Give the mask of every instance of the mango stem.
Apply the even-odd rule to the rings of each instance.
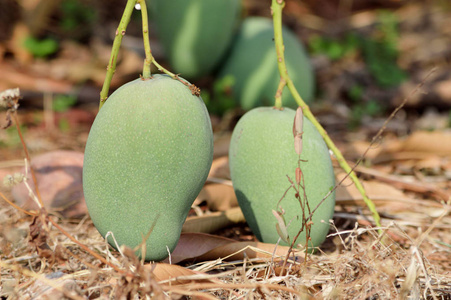
[[[107,68],[107,72],[102,89],[100,95],[100,100],[99,109],[101,108],[108,97],[108,93],[112,78],[115,72],[118,54],[122,39],[126,32],[126,28],[130,21],[136,2],[136,0],[128,0],[118,27],[116,31],[112,49],[109,62]]]
[[[273,17],[275,46],[277,55],[278,68],[281,78],[275,98],[275,106],[280,108],[281,104],[282,90],[286,85],[294,98],[303,111],[304,115],[310,120],[320,133],[328,147],[334,154],[340,166],[349,176],[362,196],[365,203],[372,213],[375,222],[378,227],[381,227],[380,221],[380,217],[372,200],[368,197],[364,188],[353,170],[349,165],[338,148],[337,148],[324,129],[311,112],[307,104],[305,103],[295,87],[288,73],[285,62],[284,53],[284,48],[282,32],[282,11],[285,5],[285,0],[272,0],[271,9]]]
[[[154,59],[152,55],[149,38],[148,29],[148,18],[146,2],[145,0],[137,0],[137,3],[140,4],[141,8],[142,21],[143,39],[145,54],[146,57],[144,61],[143,72],[142,77],[144,80],[152,78],[151,77],[151,64]]]
[[[118,27],[116,31],[116,35],[114,40],[109,62],[107,68],[107,72],[100,95],[99,111],[101,109],[106,99],[107,101],[110,84],[116,68],[117,59],[120,46],[127,27],[130,21],[135,5],[135,4],[139,4],[141,8],[143,36],[143,40],[146,57],[144,61],[142,78],[145,80],[151,78],[151,64],[154,64],[158,70],[166,74],[172,78],[179,81],[190,88],[193,94],[199,97],[200,91],[194,84],[189,84],[182,80],[178,75],[171,72],[166,69],[157,62],[153,56],[150,45],[149,36],[148,18],[146,2],[145,0],[128,0]]]

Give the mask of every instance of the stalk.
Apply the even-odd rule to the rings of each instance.
[[[128,0],[123,14],[119,25],[116,31],[112,49],[108,66],[107,67],[107,72],[103,86],[100,95],[100,100],[99,109],[101,108],[108,97],[108,93],[112,78],[114,74],[116,68],[117,58],[122,39],[126,32],[126,28],[130,21],[136,2],[136,0]]]
[[[142,78],[146,80],[151,78],[151,64],[154,64],[158,70],[168,75],[172,78],[179,81],[190,89],[193,95],[200,96],[200,90],[194,85],[188,83],[180,78],[178,75],[171,72],[166,69],[156,61],[152,54],[150,44],[148,32],[149,32],[147,8],[145,0],[128,0],[118,27],[116,31],[116,35],[114,40],[110,58],[105,79],[100,95],[99,111],[101,109],[108,97],[109,87],[116,68],[117,58],[122,39],[126,32],[126,29],[130,21],[136,3],[139,3],[141,7],[143,34],[143,40],[146,58],[145,58],[144,62]]]
[[[294,85],[288,73],[286,66],[284,54],[284,48],[282,32],[282,11],[285,5],[285,0],[272,0],[271,9],[273,17],[275,46],[277,55],[278,68],[281,78],[275,98],[275,107],[280,109],[282,106],[282,102],[281,98],[283,89],[286,85],[298,104],[302,109],[304,114],[312,123],[317,129],[323,138],[328,147],[334,154],[340,166],[348,175],[351,179],[362,196],[365,203],[372,213],[375,222],[378,227],[381,227],[380,221],[380,217],[372,200],[368,197],[364,188],[360,182],[352,168],[349,165],[338,148],[337,148],[324,129],[313,115],[308,106],[303,100]]]
[[[150,45],[148,30],[148,16],[147,12],[146,1],[144,0],[139,0],[137,1],[141,6],[142,22],[143,36],[143,40],[146,58],[145,58],[144,62],[142,78],[145,80],[151,78],[151,64],[154,59],[153,58],[151,50]]]

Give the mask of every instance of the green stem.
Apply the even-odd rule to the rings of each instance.
[[[176,74],[169,71],[163,67],[156,61],[152,55],[148,32],[148,19],[147,8],[145,0],[128,0],[119,25],[116,31],[116,35],[114,40],[109,63],[107,67],[107,72],[100,96],[99,111],[107,99],[110,85],[110,84],[116,68],[117,57],[123,36],[124,36],[136,3],[140,3],[142,14],[143,40],[146,57],[144,62],[142,78],[145,80],[151,78],[151,64],[154,64],[158,69],[160,71],[168,75],[172,78],[179,81],[188,87],[194,95],[199,96],[201,91],[195,85],[187,83]]]
[[[284,48],[282,32],[282,16],[281,12],[285,5],[284,1],[273,1],[271,7],[273,15],[274,37],[276,48],[277,59],[280,78],[279,84],[275,96],[275,108],[280,109],[282,108],[282,95],[283,89],[287,84],[287,80],[291,82],[291,78],[288,76],[288,72],[286,66],[284,54]],[[273,6],[277,6],[276,10],[280,10],[280,13],[275,13]],[[274,2],[278,2],[277,4]]]
[[[151,51],[148,31],[148,16],[147,12],[146,1],[144,0],[139,0],[137,1],[141,6],[142,22],[143,36],[143,40],[146,58],[145,58],[144,62],[142,78],[145,80],[151,78],[151,64],[154,59]]]
[[[334,154],[340,166],[349,176],[362,196],[365,203],[372,213],[375,222],[377,226],[381,227],[380,221],[380,217],[373,202],[367,195],[363,186],[358,179],[355,173],[346,161],[339,149],[335,145],[328,135],[324,128],[319,123],[311,112],[308,106],[303,100],[296,89],[290,77],[289,77],[285,62],[284,53],[284,48],[282,32],[282,11],[285,5],[285,0],[272,0],[271,11],[272,9],[274,28],[274,34],[277,56],[278,66],[281,79],[276,95],[276,102],[275,106],[279,107],[281,100],[282,91],[285,84],[298,104],[303,110],[304,115],[310,120],[320,133],[328,147]]]
[[[100,100],[99,109],[102,107],[108,96],[108,93],[111,81],[116,68],[117,58],[122,39],[125,34],[127,25],[129,23],[137,0],[128,0],[123,14],[119,25],[116,31],[116,35],[114,40],[110,58],[109,63],[107,67],[107,72],[105,80],[100,95]]]

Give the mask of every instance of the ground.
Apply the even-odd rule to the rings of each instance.
[[[194,203],[178,246],[168,261],[156,264],[142,263],[125,248],[121,254],[108,246],[93,225],[83,206],[64,211],[53,211],[49,217],[43,212],[37,217],[27,215],[4,201],[0,202],[1,298],[37,298],[116,299],[140,297],[230,298],[373,299],[451,299],[451,130],[451,67],[451,9],[445,1],[361,1],[295,1],[287,1],[283,18],[285,25],[294,31],[308,48],[315,71],[317,84],[316,99],[311,109],[343,155],[354,169],[381,217],[381,227],[377,227],[372,214],[353,184],[341,169],[333,157],[337,183],[335,212],[328,238],[314,254],[297,253],[284,264],[288,248],[258,242],[239,211],[231,185],[227,156],[231,132],[243,112],[237,108],[210,114],[216,142],[213,167],[205,187]],[[21,130],[31,158],[58,150],[83,152],[90,128],[98,109],[99,92],[103,83],[112,41],[111,37],[119,21],[125,1],[114,1],[109,12],[103,9],[106,1],[69,1],[74,7],[49,7],[50,13],[22,23],[18,15],[0,13],[0,22],[6,30],[0,36],[0,90],[19,87],[22,95],[17,112]],[[142,68],[141,40],[139,16],[133,20],[127,33],[111,89],[137,77]],[[13,119],[13,126],[0,132],[0,177],[22,170],[26,156]],[[17,39],[31,31],[41,38],[53,36],[58,43],[58,50],[43,57],[17,46]],[[244,14],[270,16],[269,3],[253,0],[246,0]],[[204,91],[211,93],[215,76],[208,76],[194,83]],[[165,63],[158,41],[151,29],[151,45],[158,60]],[[90,25],[88,30],[79,30],[67,24],[72,18]],[[0,12],[15,11],[16,1],[6,1],[0,5]],[[89,14],[75,11],[88,5],[99,15],[93,22]],[[33,1],[23,1],[21,8],[26,16],[33,10]],[[17,201],[10,190],[3,186],[0,190],[5,198]],[[74,181],[81,180],[80,167],[69,174]],[[1,111],[0,125],[7,124],[6,111]]]

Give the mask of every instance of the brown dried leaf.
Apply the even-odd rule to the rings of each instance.
[[[427,131],[417,131],[408,137],[401,145],[401,151],[416,152],[427,152],[436,154],[441,155],[451,155],[451,134],[446,132],[440,131],[435,131],[431,132]]]
[[[29,236],[29,242],[37,252],[40,257],[46,258],[52,260],[53,252],[47,243],[48,233],[43,227],[43,223],[42,221],[43,215],[38,215],[40,216],[35,216],[30,224],[29,229],[30,229]]]
[[[231,243],[236,242],[235,240],[219,236],[202,233],[182,233],[178,243],[175,249],[171,254],[171,263],[175,264],[186,260],[190,260],[194,259],[199,256],[204,254],[217,247],[222,245]],[[169,258],[168,258],[163,262],[169,262]]]
[[[214,155],[213,153],[214,158],[218,157],[227,156],[228,154],[230,143],[231,137],[231,133],[226,133],[228,134],[221,134],[221,136],[215,137],[214,146]]]
[[[402,191],[394,187],[393,184],[389,184],[377,181],[362,181],[362,183],[368,196],[374,203],[380,212],[384,211],[391,214],[415,210],[419,211],[434,210],[441,207],[439,203],[427,201],[427,202],[410,198],[405,195]],[[354,205],[365,206],[362,195],[352,183],[348,177],[342,185],[336,189],[336,199],[337,205]],[[337,182],[342,179],[345,173],[337,174]]]
[[[201,202],[206,201],[210,209],[214,211],[224,211],[233,207],[237,207],[238,203],[233,187],[228,185],[216,183],[211,183],[205,185],[197,197],[194,203],[196,205],[200,204]]]
[[[214,232],[218,230],[227,226],[245,221],[244,215],[239,207],[235,207],[225,211],[208,214],[202,216],[188,217],[183,226],[182,232],[190,232],[209,233]]]
[[[39,190],[43,201],[44,207],[49,211],[57,213],[68,218],[79,218],[86,215],[87,209],[83,193],[82,184],[82,171],[84,154],[82,152],[63,150],[58,150],[44,153],[35,157],[31,161],[31,166],[35,172]],[[24,184],[14,186],[12,190],[12,194],[16,202],[24,208],[29,210],[33,209],[37,209],[37,205],[29,196],[29,192]],[[34,183],[30,179],[29,184],[33,191],[35,191]],[[21,173],[26,173],[24,168]]]
[[[2,87],[10,88],[20,86],[22,91],[23,90],[42,92],[67,93],[71,92],[72,88],[72,84],[66,81],[49,78],[44,78],[41,76],[30,75],[30,72],[27,72],[20,70],[5,62],[0,63],[0,68],[3,72],[0,72],[0,81]]]
[[[177,265],[173,265],[164,263],[158,263],[156,264],[148,264],[144,266],[147,269],[151,270],[155,279],[159,282],[164,281],[171,281],[162,283],[163,284],[177,285],[184,284],[189,284],[195,280],[197,284],[198,283],[210,283],[215,281],[211,279],[194,279],[178,278],[180,277],[191,276],[199,278],[202,278],[202,275],[208,276],[205,273],[191,270]]]
[[[278,261],[277,257],[284,257],[288,253],[289,247],[287,246],[282,246],[278,245],[276,249],[276,244],[270,244],[259,242],[236,242],[220,246],[196,258],[201,261],[207,260],[211,260],[222,259],[229,261],[238,260],[243,260],[245,257],[250,258],[259,258],[266,259],[270,258],[274,255],[274,259]]]
[[[424,159],[431,154],[443,156],[451,156],[451,134],[443,131],[435,131],[431,132],[427,131],[417,131],[412,134],[403,141],[397,143],[395,142],[385,146],[385,147],[373,160],[374,163],[382,163],[395,160],[417,159]]]
[[[222,178],[229,179],[230,177],[230,172],[229,165],[228,156],[222,156],[213,160],[208,177]]]

